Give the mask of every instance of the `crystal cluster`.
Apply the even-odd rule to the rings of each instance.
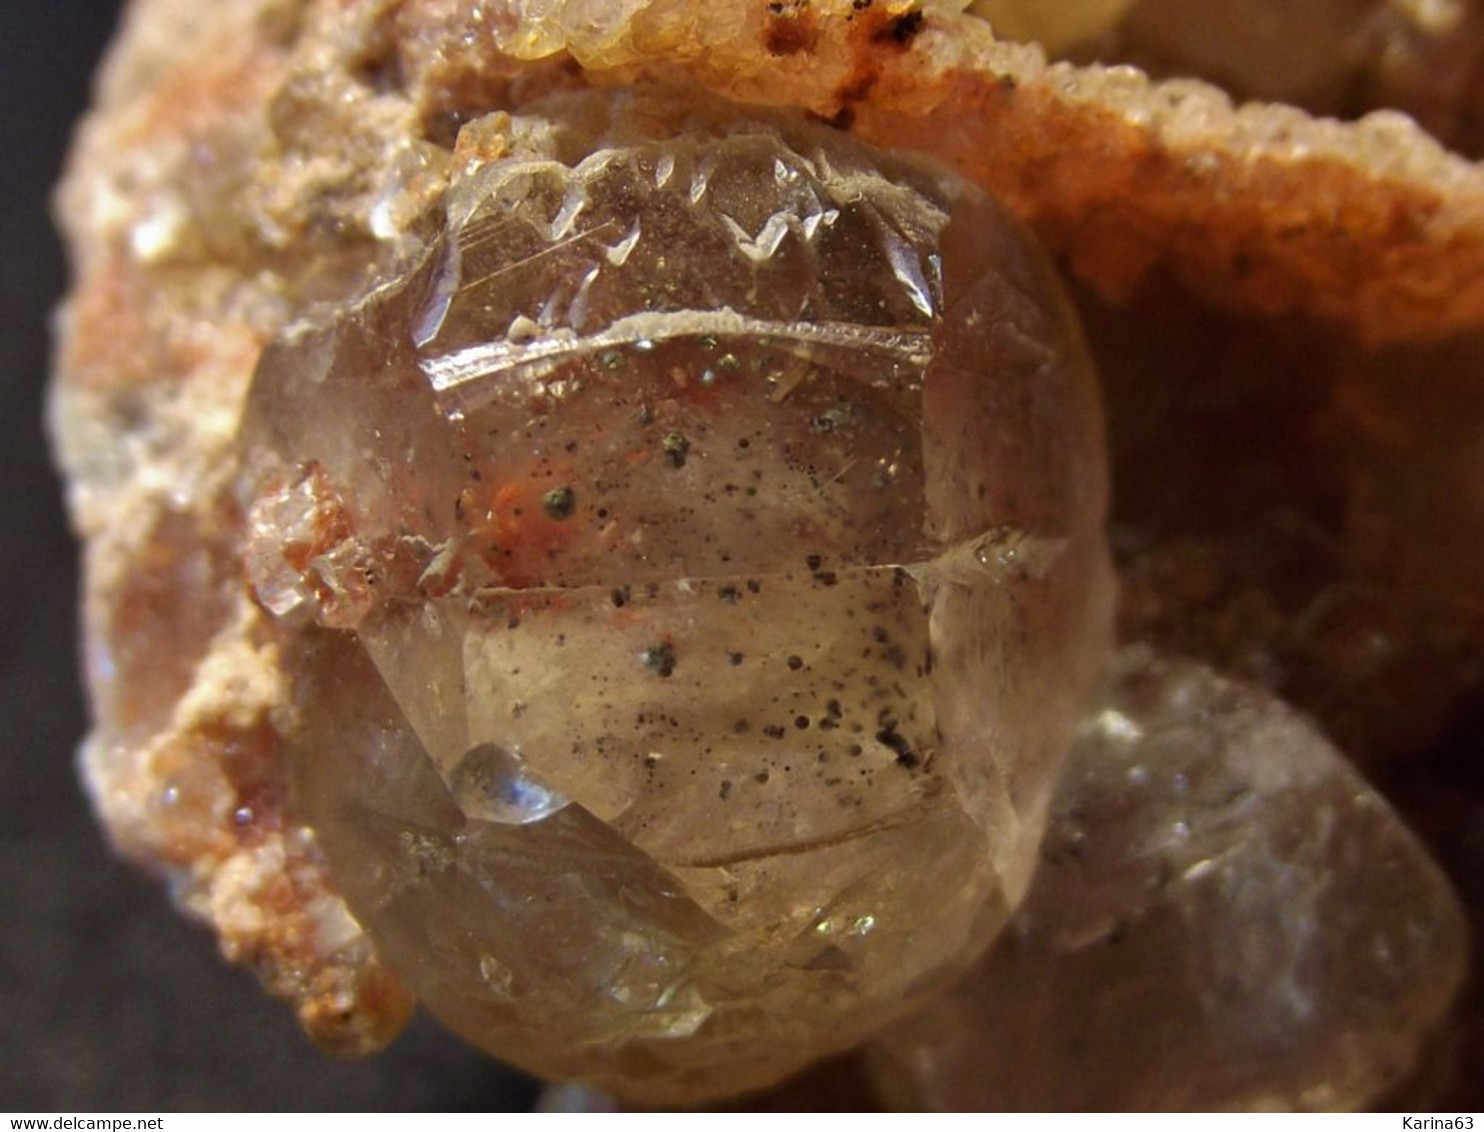
[[[1051,274],[1014,225],[974,187],[790,119],[740,120],[720,109],[679,136],[643,137],[643,103],[626,109],[573,161],[555,144],[491,163],[449,198],[446,231],[420,267],[350,312],[269,352],[253,385],[243,443],[251,473],[249,570],[258,597],[284,627],[301,720],[291,754],[300,815],[315,829],[354,910],[424,1002],[473,1041],[539,1072],[605,1081],[629,1096],[678,1103],[769,1083],[824,1052],[852,1045],[958,973],[994,936],[1025,891],[1064,748],[1099,670],[1110,607],[1103,544],[1103,457],[1092,373]],[[555,106],[559,122],[592,116],[591,99]]]
[[[1444,1019],[1466,972],[1465,922],[1445,878],[1394,813],[1312,726],[1276,700],[1197,666],[1133,647],[1120,654],[1114,687],[1074,748],[1052,812],[1037,879],[1012,926],[960,986],[872,1048],[899,1103],[939,1110],[1350,1110],[1374,1104],[1407,1077]]]

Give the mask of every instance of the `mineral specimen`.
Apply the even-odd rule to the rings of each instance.
[[[1465,976],[1465,921],[1447,882],[1390,808],[1306,722],[1275,700],[1195,666],[1134,647],[1119,654],[1115,686],[1074,749],[1053,809],[1037,879],[1011,927],[961,985],[871,1047],[899,1103],[939,1110],[1352,1110],[1374,1104],[1415,1070]]]
[[[1101,428],[1091,371],[1052,275],[1012,223],[972,185],[789,118],[749,119],[669,97],[557,99],[548,109],[549,138],[490,164],[449,197],[447,233],[411,277],[266,354],[250,396],[244,445],[252,477],[250,571],[259,599],[286,625],[353,629],[357,641],[286,638],[303,724],[290,745],[302,808],[356,913],[418,995],[464,1035],[543,1074],[595,1078],[628,1095],[676,1104],[770,1083],[822,1053],[851,1046],[953,975],[985,946],[1023,894],[1070,729],[1098,677],[1108,619]]]
[[[1172,644],[1300,700],[1347,749],[1385,763],[1395,798],[1430,797],[1439,743],[1480,681],[1478,418],[1471,344],[1484,326],[1484,174],[1393,113],[1344,126],[1280,106],[1242,106],[1200,82],[1154,82],[1127,67],[1048,65],[1037,47],[1005,42],[957,0],[525,2],[515,0],[133,0],[60,196],[76,282],[62,320],[52,424],[86,558],[85,621],[95,726],[83,749],[84,778],[107,829],[332,1049],[364,1053],[389,1040],[411,1009],[403,974],[435,1001],[461,997],[428,973],[457,970],[488,1007],[464,1029],[486,1035],[538,998],[498,946],[476,973],[455,930],[463,914],[494,896],[553,887],[593,923],[571,891],[614,892],[610,863],[675,854],[685,886],[645,872],[665,898],[633,917],[677,915],[665,935],[594,935],[576,946],[619,957],[614,984],[632,1003],[678,988],[648,1019],[697,1059],[691,1084],[637,1052],[609,1076],[696,1095],[724,1087],[699,1068],[740,1000],[621,956],[706,955],[711,979],[743,905],[709,882],[732,858],[679,856],[699,841],[738,846],[740,831],[644,808],[655,797],[695,803],[702,821],[794,803],[777,779],[711,778],[672,754],[669,718],[629,719],[623,745],[596,752],[603,712],[634,688],[717,749],[715,721],[669,707],[700,678],[707,694],[810,700],[769,742],[873,764],[884,816],[905,798],[955,798],[983,757],[923,739],[964,694],[916,696],[954,671],[916,674],[914,654],[936,630],[907,600],[939,570],[970,593],[1049,595],[1078,560],[1071,536],[988,515],[945,540],[920,524],[936,476],[919,441],[920,478],[877,489],[837,457],[852,436],[879,457],[930,422],[880,389],[867,419],[788,382],[803,366],[826,388],[855,388],[850,372],[900,374],[949,313],[923,314],[880,240],[848,244],[879,266],[908,322],[891,350],[852,290],[837,315],[871,331],[843,353],[833,334],[767,345],[747,321],[670,337],[620,336],[594,356],[549,333],[589,301],[627,296],[626,226],[591,234],[520,266],[538,285],[570,283],[550,311],[521,306],[494,276],[490,319],[470,290],[484,262],[547,249],[557,222],[538,194],[513,226],[483,225],[482,202],[510,161],[543,163],[542,193],[596,175],[594,152],[615,152],[614,186],[683,138],[690,161],[730,149],[703,128],[710,95],[742,103],[740,145],[778,144],[784,175],[813,161],[817,120],[840,136],[818,150],[853,155],[855,140],[929,154],[1002,199],[1067,267],[1109,389],[1124,633]],[[907,952],[903,938],[833,919],[798,971],[784,935],[738,960],[751,976],[780,965],[779,996],[828,984],[838,1024],[748,1043],[738,1086],[887,1019],[901,975],[860,957]],[[888,565],[906,570],[886,641],[863,640],[920,714],[865,720],[861,756],[840,755],[808,645],[823,637]],[[812,193],[829,213],[833,173],[768,184],[788,205],[782,225],[711,234],[660,268],[647,229],[630,250],[663,304],[668,283],[772,246],[804,275],[766,276],[768,256],[716,285],[767,277],[734,313],[757,322],[835,267],[792,255]],[[1340,110],[1437,105],[1433,129],[1470,149],[1472,14],[1380,40],[1424,84],[1362,83]],[[899,157],[866,162],[907,178],[882,215],[918,198],[939,218],[901,244],[944,251],[943,292],[919,258],[930,311],[953,290],[953,254],[969,254],[944,177]],[[1023,883],[1052,760],[1028,783],[978,782],[981,799],[1028,787],[1026,845],[1007,844],[1004,808],[967,819],[1008,875],[959,942],[989,933]],[[502,850],[553,830],[575,848],[563,876],[508,853],[490,888],[455,887],[473,830]],[[751,469],[795,485],[819,476],[826,512],[785,496],[742,518],[718,459],[754,444]],[[1469,846],[1482,795],[1469,759],[1454,759],[1444,806],[1418,811],[1435,846]],[[1119,62],[1129,21],[1154,5],[1085,2],[1036,35],[1092,35]],[[494,396],[484,366],[509,358],[531,386],[597,367],[533,416]],[[688,380],[649,424],[611,411],[622,380],[659,394],[664,360]],[[513,927],[504,932],[549,996],[570,989],[545,975],[585,958]],[[808,857],[822,862],[851,818],[816,805],[832,787],[810,777]],[[754,877],[759,913],[809,922],[785,893],[839,876]],[[1056,720],[1072,689],[1030,665],[1021,721]],[[606,102],[662,86],[672,110],[612,132]],[[602,543],[601,506],[613,521],[649,510],[675,540]],[[625,1017],[623,1002],[577,988],[540,1021]],[[811,473],[747,432],[759,429],[837,458]],[[778,357],[782,402],[738,396],[764,355]],[[892,867],[869,883],[949,891],[954,878]],[[421,780],[339,777],[364,793],[335,796],[336,767],[416,769]],[[712,493],[730,522],[676,510],[675,485]],[[951,554],[993,529],[1007,573]],[[1027,620],[1094,618],[1096,585],[1078,606],[1025,605]],[[642,457],[599,490],[595,457],[604,447]],[[782,668],[725,641],[743,633],[784,646]],[[1009,452],[994,466],[1043,483],[1039,454]],[[511,446],[512,431],[541,418],[559,446]],[[592,1051],[654,1043],[652,1033],[559,1052],[574,1069]],[[383,433],[366,463],[332,421]],[[379,820],[365,790],[430,807]],[[663,195],[604,204],[620,220],[666,203]],[[537,729],[565,740],[539,769],[531,757]],[[950,941],[911,998],[960,961]],[[884,825],[851,848],[907,837],[918,826]],[[1081,426],[1047,417],[1023,436],[1047,439]],[[1258,2],[1219,6],[1224,21],[1279,9]],[[602,313],[598,334],[642,313],[633,304]],[[704,560],[725,550],[750,569],[718,574]],[[449,674],[489,681],[485,708]],[[1452,3],[1373,8],[1447,17]],[[561,652],[579,675],[535,672]],[[591,90],[578,122],[556,104]],[[1262,75],[1262,52],[1244,48],[1244,73]],[[419,471],[382,443],[403,437]]]

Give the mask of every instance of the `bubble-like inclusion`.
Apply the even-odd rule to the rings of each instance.
[[[657,141],[656,114],[636,114],[564,161],[572,139],[488,165],[450,193],[446,232],[420,268],[332,322],[273,350],[257,376],[244,441],[251,470],[252,583],[281,624],[302,707],[293,756],[298,810],[318,836],[355,911],[428,1006],[475,1043],[539,1073],[599,1081],[632,1098],[683,1103],[759,1086],[863,1038],[962,969],[992,938],[1024,891],[1063,750],[1104,655],[1108,605],[1100,422],[1091,373],[1056,286],[1035,250],[975,188],[795,120],[718,120]]]

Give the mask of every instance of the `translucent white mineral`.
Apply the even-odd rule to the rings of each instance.
[[[1075,747],[1053,809],[1036,882],[1012,926],[956,989],[872,1047],[896,1101],[937,1110],[1322,1110],[1367,1108],[1419,1069],[1463,980],[1466,962],[1464,917],[1446,880],[1402,822],[1309,723],[1270,696],[1136,646],[1119,654],[1116,686]]]

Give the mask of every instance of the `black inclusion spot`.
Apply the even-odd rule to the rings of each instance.
[[[545,494],[543,501],[543,505],[547,515],[554,519],[563,520],[570,518],[575,512],[576,495],[572,488],[563,486],[550,491]]]
[[[662,448],[670,464],[677,469],[685,466],[690,449],[690,442],[684,435],[678,432],[672,431],[665,436],[662,441]]]
[[[640,655],[641,661],[646,668],[654,672],[661,677],[668,677],[673,674],[676,663],[676,655],[673,646],[666,641],[644,650]]]
[[[898,764],[908,769],[916,768],[921,761],[908,742],[895,728],[894,724],[890,724],[876,733],[875,739],[894,752]]]

